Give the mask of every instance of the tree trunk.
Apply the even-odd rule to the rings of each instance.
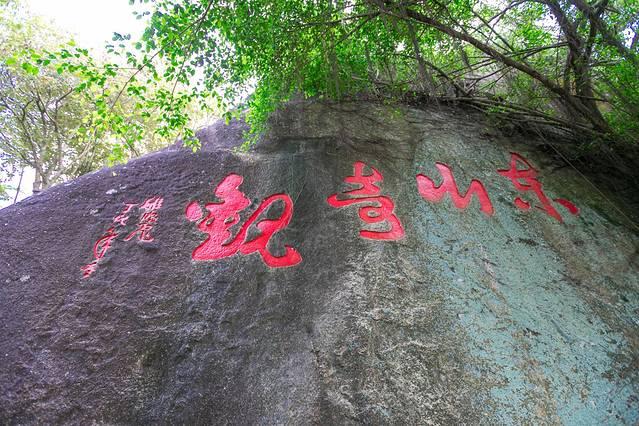
[[[463,33],[431,17],[407,8],[406,13],[408,17],[416,21],[433,28],[456,39],[469,43],[496,60],[508,66],[518,70],[528,75],[539,82],[550,91],[556,94],[568,107],[572,109],[592,124],[594,129],[602,133],[607,133],[611,130],[606,121],[602,119],[600,114],[594,114],[592,110],[580,98],[576,97],[555,83],[552,79],[526,64],[517,61],[499,51],[483,42],[465,33]]]
[[[417,62],[421,88],[423,92],[429,95],[434,95],[435,83],[431,75],[428,71],[422,57],[418,39],[413,25],[411,20],[406,21],[411,41],[416,62]]]
[[[38,169],[36,167],[35,172],[35,176],[32,188],[32,194],[36,194],[42,191],[43,187],[43,180],[42,175]]]
[[[18,184],[14,198],[13,203],[15,204],[17,201],[20,191],[24,174],[24,168],[22,168],[21,171],[19,180]]]

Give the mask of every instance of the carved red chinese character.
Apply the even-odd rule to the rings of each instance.
[[[126,223],[129,218],[128,214],[127,214],[131,209],[137,205],[138,204],[130,203],[125,203],[125,207],[122,212],[119,213],[113,220],[114,224],[117,224],[122,226],[126,226]]]
[[[527,192],[532,191],[537,197],[543,207],[536,207],[560,222],[563,222],[562,217],[552,204],[550,199],[544,193],[541,182],[537,179],[538,171],[525,159],[520,155],[516,153],[511,153],[510,169],[498,170],[501,175],[509,178],[517,190],[523,192]],[[567,200],[556,197],[555,201],[565,207],[571,214],[575,215],[579,214],[579,210],[574,204]],[[529,210],[531,207],[531,203],[526,201],[519,197],[513,201],[517,207],[522,210]],[[523,169],[518,167],[523,165]]]
[[[113,224],[102,237],[95,242],[93,249],[94,260],[88,264],[81,267],[83,278],[87,278],[93,274],[98,268],[99,261],[109,249],[113,241],[119,234],[116,230],[116,226],[126,226],[129,218],[128,213],[139,204],[133,203],[125,203],[124,208],[118,215],[113,218]],[[159,196],[155,196],[147,199],[141,204],[139,208],[142,212],[136,230],[130,233],[124,240],[129,241],[137,235],[138,240],[148,242],[154,240],[150,233],[158,218],[158,211],[162,206],[163,202],[163,198]]]
[[[368,175],[364,175],[364,168],[366,164],[358,161],[354,163],[354,175],[345,177],[344,182],[360,186],[359,188],[354,189],[341,193],[351,198],[338,199],[337,194],[333,194],[327,198],[328,204],[335,208],[339,208],[355,204],[365,204],[359,208],[359,216],[362,221],[369,224],[386,222],[388,230],[382,231],[360,230],[360,234],[363,238],[383,240],[398,240],[404,236],[404,230],[400,221],[394,213],[395,205],[390,197],[380,195],[381,189],[377,184],[383,182],[383,176],[375,168],[368,166],[372,172]]]
[[[150,198],[146,199],[140,207],[140,209],[147,211],[155,211],[159,210],[162,206],[163,202],[163,198],[159,196],[155,196]]]
[[[233,239],[229,229],[240,222],[239,212],[250,206],[251,202],[238,188],[243,181],[243,177],[236,174],[230,174],[221,181],[213,193],[221,202],[208,203],[204,206],[208,213],[204,218],[201,206],[196,200],[187,205],[185,213],[189,221],[198,222],[197,227],[209,237],[192,252],[192,259],[199,261],[216,260],[232,256],[238,253],[246,255],[256,252],[260,254],[265,264],[270,267],[287,267],[297,265],[302,259],[299,253],[291,246],[285,245],[285,253],[281,256],[276,256],[270,253],[267,246],[272,236],[288,226],[293,214],[293,202],[287,194],[275,194],[264,199],[257,209],[241,227]],[[277,219],[268,219],[261,216],[271,207],[278,202],[283,204],[283,211]],[[246,241],[248,229],[254,224],[261,234],[252,240]]]
[[[111,246],[113,240],[117,237],[118,233],[116,232],[114,227],[110,227],[105,234],[96,241],[93,248],[93,252],[94,260],[90,263],[81,267],[83,274],[83,278],[87,278],[96,271],[98,265],[98,261],[102,259]]]
[[[93,254],[96,259],[100,259],[104,256],[111,245],[113,240],[117,237],[118,234],[112,226],[107,231],[100,239],[98,239],[94,245]]]
[[[82,275],[83,273],[83,278],[87,278],[93,274],[97,269],[98,265],[97,260],[95,260],[90,263],[81,267]]]
[[[448,193],[455,206],[459,209],[465,209],[471,202],[474,195],[479,202],[481,211],[489,216],[494,214],[494,210],[491,201],[485,188],[481,181],[474,179],[471,182],[465,195],[461,195],[450,167],[442,163],[436,163],[436,166],[442,176],[442,183],[438,186],[435,185],[433,180],[421,173],[416,176],[418,190],[420,194],[425,200],[433,202],[440,202],[445,196]]]
[[[146,199],[139,208],[143,211],[138,222],[137,229],[130,233],[123,241],[129,241],[137,235],[139,241],[150,242],[154,240],[150,233],[158,218],[158,211],[162,206],[164,198],[157,196]]]

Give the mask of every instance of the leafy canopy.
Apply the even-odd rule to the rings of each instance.
[[[90,105],[85,96],[75,91],[75,87],[80,84],[80,79],[69,73],[63,73],[48,65],[49,61],[38,52],[49,46],[59,47],[60,33],[39,19],[27,16],[17,3],[13,3],[0,10],[0,52],[4,60],[0,67],[0,178],[9,178],[19,170],[29,167],[35,171],[36,178],[33,187],[35,192],[69,177],[74,177],[96,168],[109,153],[109,147],[101,141],[89,141],[80,133],[88,127],[85,118],[85,112]],[[77,49],[68,38],[64,48]],[[76,49],[84,54],[84,50]]]
[[[37,17],[33,17],[20,0],[0,0],[0,129],[0,183],[29,167],[35,171],[34,192],[66,180],[173,142],[181,127],[193,124],[177,122],[163,123],[164,118],[152,107],[170,92],[172,86],[158,78],[155,85],[139,84],[130,75],[138,70],[123,61],[104,62],[96,60],[88,50],[76,45],[68,35]],[[200,118],[199,112],[190,104],[181,105],[174,101],[171,106],[192,117]],[[137,78],[155,81],[144,69],[137,72]],[[6,198],[8,186],[0,186],[0,197]]]
[[[342,99],[362,95],[385,99],[401,99],[408,96],[466,103],[524,126],[547,125],[593,140],[617,140],[636,141],[639,137],[639,113],[638,44],[639,4],[636,0],[526,0],[454,1],[332,0],[158,0],[154,2],[130,0],[140,18],[148,19],[147,27],[140,41],[131,41],[127,35],[115,34],[110,53],[119,60],[97,72],[87,60],[72,65],[60,54],[56,59],[65,70],[70,67],[85,78],[86,88],[103,87],[115,78],[122,82],[116,92],[112,88],[97,111],[100,125],[132,143],[144,133],[131,132],[125,109],[117,108],[122,93],[132,97],[134,108],[142,116],[159,113],[159,124],[155,131],[166,136],[177,133],[194,143],[187,104],[203,110],[215,105],[225,110],[227,118],[244,110],[256,136],[272,111],[291,98]]]

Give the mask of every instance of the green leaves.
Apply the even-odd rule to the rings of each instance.
[[[39,68],[36,66],[28,62],[24,62],[21,64],[21,68],[26,72],[31,75],[35,75],[34,76],[39,74]]]
[[[627,62],[582,12],[564,2],[427,1],[406,3],[385,2],[382,10],[376,2],[318,2],[306,0],[198,0],[160,0],[151,3],[131,0],[137,18],[148,17],[148,25],[140,40],[131,40],[130,34],[114,33],[108,49],[113,63],[96,64],[84,50],[71,46],[27,62],[34,67],[53,66],[59,74],[70,73],[82,81],[76,87],[93,101],[92,124],[96,133],[114,136],[125,152],[145,139],[182,137],[186,146],[198,147],[192,138],[194,118],[215,108],[227,121],[242,112],[251,125],[248,142],[256,141],[271,113],[290,98],[346,99],[363,95],[386,101],[410,97],[471,98],[486,106],[500,101],[509,108],[495,108],[493,114],[510,115],[512,105],[548,118],[553,123],[575,123],[575,127],[607,132],[605,123],[612,125],[612,131],[637,140],[636,122],[639,109],[636,66]],[[628,0],[600,12],[608,32],[634,35],[638,5]],[[605,99],[605,103],[590,102],[588,98]],[[25,64],[27,73],[37,72]]]
[[[124,34],[124,35],[117,32],[114,32],[112,37],[112,41],[123,41],[132,39],[130,34]]]

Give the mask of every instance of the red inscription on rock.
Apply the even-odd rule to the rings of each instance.
[[[474,179],[471,182],[465,195],[461,195],[450,167],[442,163],[436,163],[436,166],[442,176],[442,183],[437,187],[432,179],[422,174],[416,176],[418,190],[420,194],[425,200],[433,202],[440,202],[444,198],[446,194],[450,194],[450,198],[458,209],[465,209],[469,205],[474,195],[480,203],[480,208],[482,212],[489,216],[494,214],[494,209],[487,192],[481,181]]]
[[[113,240],[117,237],[118,234],[113,226],[107,230],[105,234],[96,241],[93,248],[93,252],[94,260],[90,263],[81,267],[81,270],[83,274],[83,278],[87,278],[97,270],[98,262],[101,258],[102,259],[111,246]]]
[[[335,208],[339,208],[355,204],[365,204],[359,208],[359,216],[362,221],[369,224],[386,222],[388,230],[384,231],[380,231],[360,230],[360,234],[363,238],[383,240],[398,240],[404,236],[404,230],[400,221],[394,213],[395,206],[393,200],[389,197],[380,195],[381,189],[377,184],[383,182],[383,176],[375,168],[368,166],[372,173],[364,176],[364,171],[365,163],[359,161],[354,163],[354,175],[345,177],[344,182],[351,184],[358,185],[359,188],[343,192],[342,194],[350,198],[338,199],[338,194],[333,194],[327,198],[328,204]]]
[[[121,212],[113,219],[113,223],[122,226],[126,226],[129,217],[128,213],[138,204],[132,203],[125,203],[125,207],[122,212]]]
[[[552,204],[550,199],[545,194],[541,182],[537,179],[538,171],[530,165],[527,160],[517,153],[511,153],[510,169],[498,170],[501,175],[509,178],[517,190],[523,192],[533,192],[537,197],[542,206],[537,208],[543,211],[560,222],[563,222],[562,217]],[[559,198],[553,200],[565,207],[571,214],[575,215],[579,214],[579,210],[574,204],[567,200]],[[531,203],[526,201],[519,197],[513,201],[517,207],[522,210],[528,210],[532,207]]]
[[[143,212],[140,217],[136,230],[130,233],[123,241],[129,241],[137,235],[139,241],[150,242],[154,240],[150,233],[158,218],[158,211],[162,206],[164,198],[156,196],[148,199],[139,207]]]
[[[242,226],[233,239],[229,229],[240,222],[239,212],[250,206],[251,202],[238,188],[243,181],[243,177],[236,174],[230,174],[219,183],[214,193],[220,202],[208,203],[203,206],[209,212],[204,218],[201,206],[196,200],[187,205],[185,215],[190,221],[198,222],[197,228],[208,235],[207,239],[192,252],[192,260],[203,261],[216,260],[232,256],[238,253],[246,255],[256,252],[260,254],[265,264],[270,267],[286,267],[293,266],[301,262],[302,258],[296,250],[290,246],[285,245],[285,254],[281,256],[276,256],[270,253],[267,246],[271,237],[277,232],[287,227],[292,217],[293,211],[293,202],[287,194],[274,194],[263,200],[256,210]],[[283,206],[283,211],[277,219],[269,219],[261,217],[272,206],[280,202]],[[262,233],[251,241],[246,241],[247,233],[252,224]]]
[[[94,243],[93,252],[94,260],[88,264],[84,265],[80,268],[84,278],[88,278],[97,270],[99,261],[103,258],[120,232],[117,232],[116,227],[123,227],[127,225],[130,211],[139,204],[135,203],[125,203],[124,208],[120,213],[113,218],[112,226]],[[142,212],[136,230],[130,233],[123,241],[128,241],[137,235],[140,241],[148,242],[153,241],[153,237],[149,234],[158,218],[158,210],[162,207],[163,197],[155,196],[144,201],[139,208]]]

